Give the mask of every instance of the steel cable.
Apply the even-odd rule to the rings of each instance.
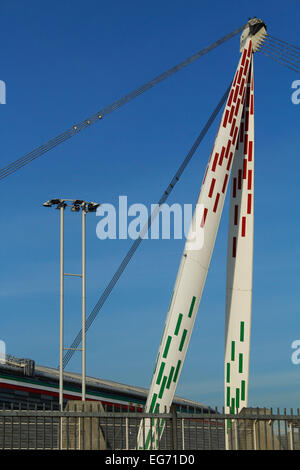
[[[296,71],[294,72],[300,73],[300,69],[297,69],[296,66],[292,67],[283,61],[281,60],[276,56],[272,54],[267,52],[263,49],[261,49],[257,52],[259,52],[268,57],[269,57],[275,61],[288,68],[291,70]]]
[[[273,36],[269,34],[268,33],[267,37],[271,38],[273,41],[278,42],[282,44],[284,44],[290,48],[295,49],[299,51],[300,51],[300,47],[299,47],[287,42]]]
[[[295,72],[300,73],[300,48],[286,41],[284,41],[269,34],[268,33],[261,45],[259,47],[257,51]]]
[[[300,73],[300,48],[289,43],[285,41],[282,41],[272,36],[268,35],[257,51],[259,52],[295,72]]]
[[[297,61],[295,62],[299,62],[300,60],[300,53],[298,53],[295,51],[291,52],[291,51],[283,47],[278,46],[277,44],[265,39],[263,45],[263,47],[266,46],[275,50],[288,57],[290,56],[291,59]]]
[[[270,54],[274,57],[275,57],[292,66],[297,68],[300,73],[300,64],[297,64],[297,62],[293,60],[290,60],[290,57],[287,58],[285,55],[280,52],[273,49],[271,49],[267,46],[263,45],[260,50],[262,50]]]
[[[115,102],[99,111],[88,118],[80,122],[48,142],[43,145],[38,147],[32,151],[8,165],[0,169],[0,180],[5,178],[60,144],[77,134],[83,129],[100,120],[105,116],[116,110],[122,106],[164,80],[197,60],[197,59],[211,51],[242,31],[245,25],[243,25],[210,45],[171,68]]]
[[[135,240],[110,281],[101,295],[98,301],[89,315],[86,321],[86,334],[90,327],[112,291],[143,239],[143,237],[148,231],[159,212],[160,207],[168,198],[197,149],[214,121],[225,102],[231,87],[231,84],[224,94],[199,135],[166,189],[163,193],[156,207],[156,210],[152,213],[147,222],[141,231],[141,235]],[[80,330],[69,348],[77,349],[81,342],[82,338],[82,330]],[[65,355],[63,361],[64,369],[72,357],[75,351],[69,349]]]

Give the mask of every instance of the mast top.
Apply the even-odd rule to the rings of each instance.
[[[253,52],[256,52],[264,40],[267,34],[267,28],[265,23],[261,19],[254,17],[255,18],[249,19],[242,33],[240,40],[240,51],[241,53],[248,38],[251,38],[252,44]]]

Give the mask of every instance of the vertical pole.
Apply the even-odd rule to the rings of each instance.
[[[235,450],[239,450],[239,443],[238,438],[239,428],[239,424],[238,426],[239,422],[237,418],[234,423],[235,424],[234,428],[235,426]]]
[[[254,444],[254,450],[258,450],[257,441],[257,434],[256,429],[257,431],[257,425],[256,427],[257,423],[259,426],[259,424],[258,420],[253,420],[253,428]]]
[[[125,446],[126,450],[129,450],[129,420],[127,416],[125,419]]]
[[[86,271],[85,250],[86,241],[85,243],[86,231],[85,227],[86,223],[86,212],[84,208],[82,210],[82,401],[85,401],[86,389],[85,380],[86,382],[86,335],[85,328],[86,306]]]
[[[60,411],[63,411],[63,337],[64,339],[63,333],[64,319],[63,321],[64,311],[64,205],[62,204],[60,208],[60,342],[59,349],[60,347],[59,354],[60,360],[59,377],[59,401]]]
[[[171,445],[172,445],[171,449],[173,450],[177,450],[177,418],[176,407],[174,404],[172,407],[171,405],[171,410],[172,434],[172,440]]]
[[[289,424],[289,436],[290,450],[294,450],[293,441],[293,435],[292,420]]]

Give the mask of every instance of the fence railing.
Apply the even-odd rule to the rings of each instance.
[[[146,424],[150,422],[154,427],[157,420],[164,423],[163,431],[159,440],[146,443],[147,432],[144,432],[144,448],[164,450],[225,450],[300,450],[300,419],[299,410],[294,414],[292,409],[288,415],[285,409],[283,413],[259,409],[245,409],[235,415],[216,412],[202,413],[189,413],[178,412],[154,414],[139,412],[110,412],[88,407],[88,403],[78,411],[20,410],[0,410],[0,449],[32,449],[43,450],[56,449],[77,450],[81,449],[90,450],[135,450],[137,446],[137,438],[139,429],[149,430]]]

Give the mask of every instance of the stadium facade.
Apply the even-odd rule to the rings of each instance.
[[[46,409],[59,409],[59,369],[38,365],[33,360],[16,358],[8,355],[5,361],[0,362],[0,407],[14,407]],[[146,388],[123,384],[99,378],[86,377],[86,401],[100,401],[107,411],[120,409],[121,410],[143,411],[148,392]],[[81,400],[81,375],[76,373],[64,372],[64,405],[66,406],[68,401]],[[173,401],[173,405],[185,412],[209,411],[209,407],[197,402],[176,396]]]

